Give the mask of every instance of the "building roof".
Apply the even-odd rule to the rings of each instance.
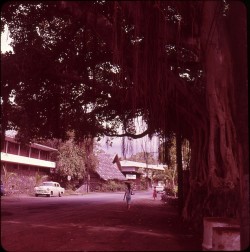
[[[46,151],[57,151],[57,149],[43,145],[35,143],[30,143],[30,146],[34,148]],[[10,142],[17,143],[18,143],[15,139],[15,137],[11,136],[5,136],[5,140]]]
[[[98,159],[99,163],[96,168],[96,171],[102,179],[107,180],[115,179],[120,180],[126,180],[125,176],[122,174],[118,168],[117,164],[112,162],[114,160],[110,155],[103,153],[99,153],[98,155]]]
[[[164,170],[164,165],[157,164],[159,165],[148,164],[140,162],[126,160],[122,160],[120,161],[121,167],[133,167],[149,169],[156,170],[160,170],[164,171],[165,169]]]

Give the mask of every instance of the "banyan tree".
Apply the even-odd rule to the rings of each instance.
[[[204,216],[223,216],[239,218],[241,222],[241,231],[242,247],[248,246],[249,237],[248,158],[248,106],[246,20],[246,8],[241,1],[93,1],[73,2],[69,1],[22,3],[12,1],[2,6],[2,29],[8,24],[14,53],[2,54],[2,132],[10,128],[17,128],[22,136],[29,138],[64,138],[68,130],[74,130],[78,139],[88,136],[113,135],[127,136],[133,138],[157,134],[164,140],[174,133],[177,137],[177,143],[181,144],[184,139],[189,142],[191,150],[191,158],[189,166],[189,191],[183,202],[181,213],[184,220],[200,224]],[[138,116],[142,117],[148,127],[146,131],[137,134],[132,120]],[[122,124],[123,134],[118,134],[117,129]],[[181,158],[178,165],[178,172],[182,173]],[[15,103],[9,100],[10,95],[15,97]]]

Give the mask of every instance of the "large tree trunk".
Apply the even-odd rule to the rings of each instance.
[[[201,218],[203,215],[214,216],[224,216],[240,218],[249,223],[249,218],[246,213],[248,201],[246,193],[248,192],[246,177],[247,173],[243,167],[249,163],[243,161],[241,150],[246,154],[248,147],[240,133],[240,129],[237,125],[238,115],[240,107],[246,109],[246,107],[238,105],[238,96],[236,92],[239,79],[234,71],[235,63],[238,64],[243,62],[235,62],[235,53],[231,53],[233,43],[230,39],[226,25],[234,16],[234,23],[237,18],[235,12],[232,12],[232,16],[224,17],[222,14],[222,2],[218,1],[206,1],[204,4],[204,14],[201,35],[201,43],[203,50],[206,78],[206,101],[209,118],[208,126],[194,129],[194,133],[192,141],[191,184],[190,190],[183,213],[185,218],[189,219],[199,214]],[[242,232],[242,237],[246,237],[248,231],[245,223]],[[245,110],[241,118],[242,122],[246,120],[247,110]],[[248,136],[248,130],[243,126],[244,135]],[[237,35],[232,32],[231,36]],[[237,15],[241,15],[241,10]],[[247,189],[245,193],[243,188]]]
[[[248,117],[248,89],[247,72],[248,74],[247,65],[247,40],[246,7],[243,2],[233,1],[230,4],[232,18],[229,19],[227,26],[229,32],[230,40],[229,38],[231,52],[233,59],[233,69],[235,101],[235,118],[234,118],[238,143],[236,147],[239,153],[240,179],[240,205],[241,249],[246,249],[249,245],[249,222],[250,224],[249,215],[249,147],[248,124],[247,125]]]

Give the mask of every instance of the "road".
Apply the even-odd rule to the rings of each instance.
[[[185,231],[179,223],[176,209],[165,204],[161,201],[159,196],[154,202],[150,191],[138,192],[133,196],[131,209],[127,211],[122,192],[108,193],[91,193],[84,195],[73,195],[60,197],[34,197],[30,196],[24,197],[1,197],[1,244],[3,249],[7,251],[120,251],[201,251],[201,243],[200,236]]]

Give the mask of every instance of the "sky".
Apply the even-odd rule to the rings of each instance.
[[[1,52],[4,53],[7,51],[12,51],[12,47],[9,45],[11,41],[11,40],[8,35],[8,30],[6,25],[5,27],[5,32],[1,34]]]
[[[158,154],[158,141],[159,141],[157,137],[153,137],[151,141],[146,135],[145,137],[138,139],[134,139],[125,145],[127,150],[126,154],[126,158],[127,158],[139,152],[148,152],[154,154],[157,158]],[[111,155],[116,155],[117,153],[119,157],[123,157],[122,152],[122,138],[120,137],[114,138],[112,141],[112,146],[107,145],[106,142],[108,138],[104,137],[99,142],[101,146],[102,149],[107,153]]]
[[[151,153],[157,157],[158,157],[158,151],[159,141],[158,137],[154,136],[153,136],[151,140],[150,140],[148,136],[144,136],[144,137],[137,139],[126,140],[128,139],[126,136],[125,141],[125,156],[123,156],[122,145],[122,137],[118,137],[111,139],[107,137],[103,137],[99,143],[101,144],[101,148],[107,153],[113,155],[119,154],[117,155],[120,157],[127,158],[139,152],[146,152]],[[143,120],[141,116],[136,118],[133,121],[135,126],[136,134],[138,134],[142,133],[147,129],[147,125]],[[108,145],[106,144],[107,140],[111,140],[112,141],[112,145]],[[121,126],[118,130],[118,133],[120,134],[122,133]]]

